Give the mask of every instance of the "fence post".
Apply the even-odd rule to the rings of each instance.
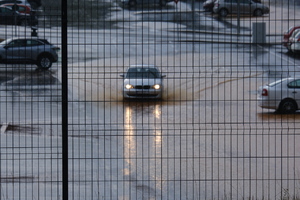
[[[60,2],[62,2],[61,13],[62,20],[61,21],[61,29],[62,35],[61,39],[62,47],[62,98],[62,199],[64,200],[68,200],[68,73],[67,66],[68,68],[67,57],[68,53],[67,51],[68,49],[67,44],[68,46],[67,35],[67,24],[68,26],[67,17],[67,0],[64,0]]]

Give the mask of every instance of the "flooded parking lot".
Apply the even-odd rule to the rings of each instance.
[[[298,196],[298,188],[299,136],[297,132],[299,119],[298,113],[290,115],[280,115],[271,110],[262,109],[257,106],[257,87],[282,77],[299,73],[299,59],[285,53],[280,45],[266,46],[251,45],[249,36],[240,36],[220,35],[213,37],[209,34],[182,31],[174,33],[174,28],[183,28],[172,23],[132,23],[127,24],[129,28],[109,30],[77,30],[73,28],[69,30],[69,63],[68,67],[69,101],[69,159],[70,199],[227,199],[255,198],[260,199],[284,199],[285,195]],[[22,196],[31,199],[41,196],[45,199],[54,199],[61,196],[61,153],[62,149],[61,138],[61,67],[59,62],[48,71],[36,71],[35,66],[22,65],[18,67],[11,65],[1,65],[1,88],[0,92],[1,126],[1,178],[2,196],[8,199]],[[155,101],[149,100],[124,101],[122,94],[123,80],[121,76],[130,64],[156,64],[165,76],[163,98]],[[52,34],[50,30],[45,31],[46,36],[56,35],[57,29]],[[39,188],[39,194],[32,192],[35,188]],[[59,38],[54,37],[53,41],[58,42]],[[217,42],[212,41],[218,36]]]

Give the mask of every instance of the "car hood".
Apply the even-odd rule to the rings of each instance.
[[[149,85],[162,84],[162,79],[158,78],[160,79],[125,79],[124,81],[124,85],[128,84],[135,85]]]

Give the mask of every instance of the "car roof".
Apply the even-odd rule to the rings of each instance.
[[[30,7],[29,5],[20,4],[16,3],[18,4],[8,3],[4,3],[6,4],[1,4],[0,6],[3,7],[8,6],[12,6],[17,5],[18,6],[31,8]]]
[[[158,68],[154,65],[148,64],[137,64],[133,65],[130,65],[130,68]]]
[[[41,42],[45,44],[51,45],[51,44],[47,39],[34,37],[27,37],[29,38],[25,37],[16,37],[12,38],[9,38],[3,41],[3,42],[6,41],[11,40],[9,41],[18,40],[36,40]]]

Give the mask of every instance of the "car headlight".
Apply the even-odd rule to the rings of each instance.
[[[126,84],[125,87],[126,89],[130,89],[134,88],[134,86],[130,84]]]
[[[154,87],[153,88],[157,90],[161,88],[161,85],[157,84],[156,84],[152,86]]]

